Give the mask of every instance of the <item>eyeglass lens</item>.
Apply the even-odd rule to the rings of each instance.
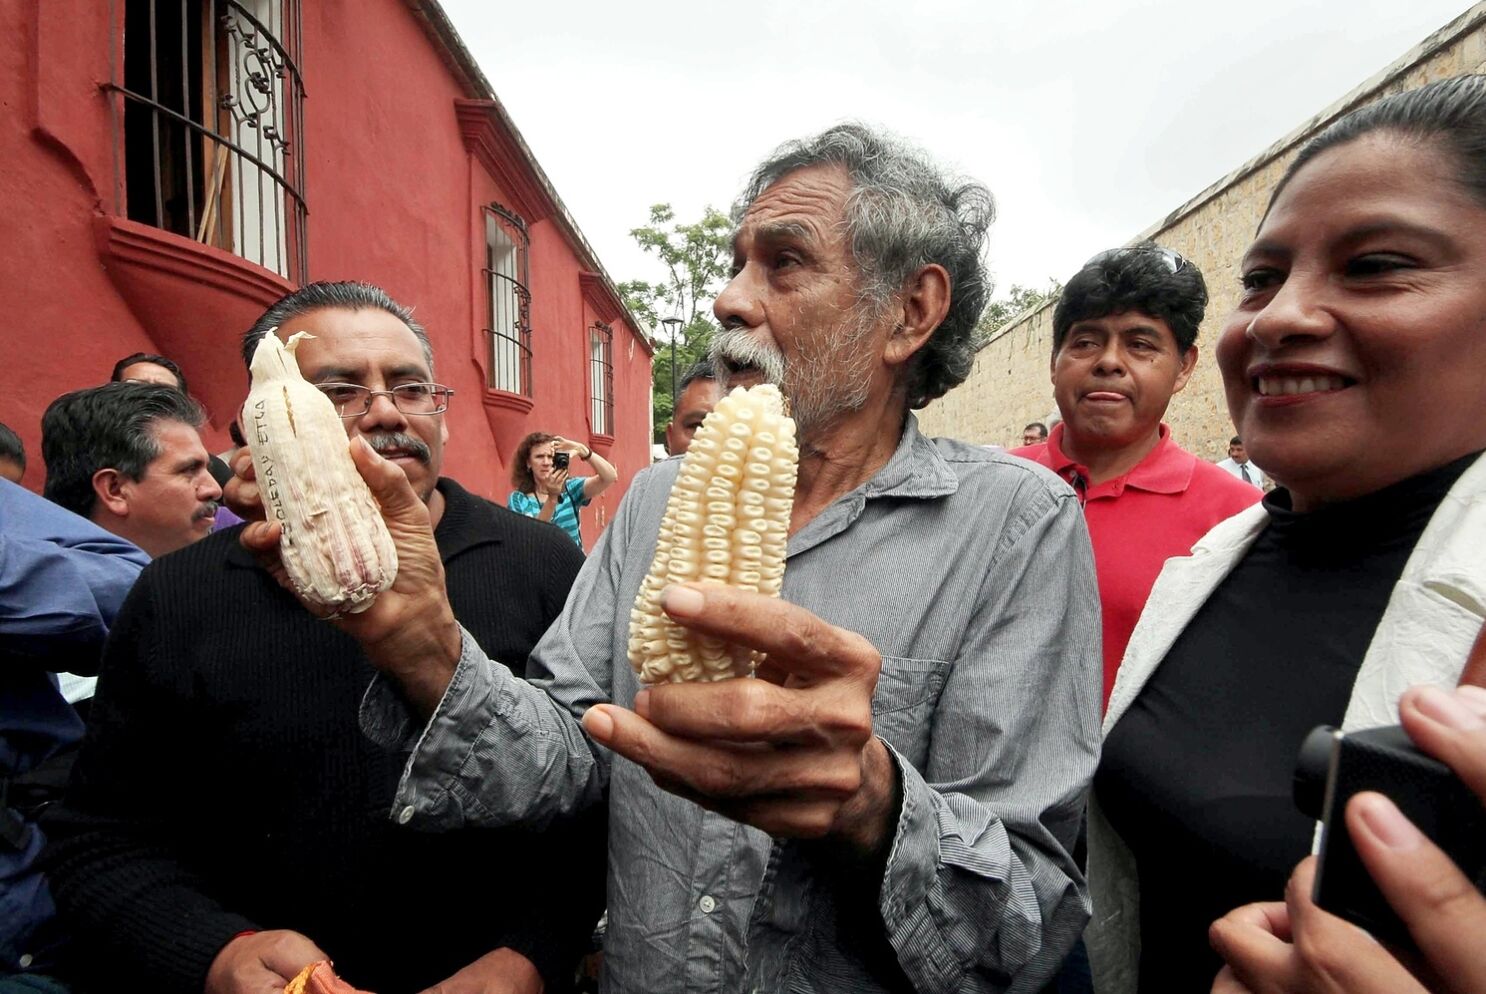
[[[374,391],[357,384],[319,384],[320,389],[329,397],[342,417],[362,416],[369,411],[374,398],[380,395],[389,396],[398,410],[407,414],[437,414],[447,409],[448,400],[454,391],[439,384],[426,383],[404,384],[389,390]]]

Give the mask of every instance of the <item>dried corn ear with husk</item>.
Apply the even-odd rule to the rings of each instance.
[[[391,586],[397,571],[396,550],[377,503],[351,459],[346,431],[329,398],[302,377],[294,354],[300,341],[314,336],[299,331],[282,344],[274,329],[263,336],[251,361],[252,389],[245,404],[243,419],[267,519],[281,524],[280,555],[294,590],[306,603],[337,613],[357,613],[368,607],[377,594]]]
[[[777,597],[782,585],[798,461],[794,421],[785,414],[782,396],[775,386],[763,385],[748,389],[736,388],[720,401],[698,429],[681,464],[664,513],[656,553],[632,609],[628,653],[632,665],[645,683],[708,681],[751,675],[761,656],[756,651],[688,631],[670,620],[660,606],[660,594],[668,584],[692,581],[720,583]]]

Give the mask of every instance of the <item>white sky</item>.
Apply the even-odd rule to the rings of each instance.
[[[1465,0],[1046,0],[1031,3],[996,0],[739,0],[726,4],[703,0],[542,0],[531,4],[441,1],[613,279],[660,279],[660,268],[635,247],[627,231],[645,222],[652,202],[672,202],[681,220],[693,220],[707,203],[726,210],[752,167],[777,144],[850,118],[887,127],[925,147],[937,160],[989,185],[999,205],[988,254],[999,297],[1014,283],[1042,286],[1050,276],[1065,280],[1089,255],[1128,240],[1327,106],[1470,7]]]

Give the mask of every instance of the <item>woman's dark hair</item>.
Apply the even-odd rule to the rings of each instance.
[[[535,493],[535,481],[528,464],[531,450],[534,446],[553,440],[556,436],[542,432],[533,432],[525,437],[518,446],[511,466],[511,483],[516,490],[523,493]]]
[[[115,365],[110,378],[110,382],[120,382],[123,378],[123,372],[130,366],[140,363],[148,363],[160,366],[173,374],[177,381],[179,390],[183,393],[189,393],[186,380],[183,373],[177,363],[164,356],[156,354],[138,352],[120,359]]]
[[[1201,273],[1193,263],[1148,241],[1130,247],[1101,253],[1083,266],[1062,290],[1053,315],[1053,352],[1056,356],[1074,323],[1129,312],[1138,312],[1164,321],[1172,332],[1180,352],[1185,353],[1195,342],[1209,296]]]
[[[1456,164],[1461,185],[1482,203],[1486,205],[1486,75],[1474,74],[1450,78],[1372,102],[1347,113],[1307,142],[1294,157],[1271,195],[1265,216],[1294,175],[1315,157],[1328,150],[1379,130],[1425,145],[1434,145],[1451,154]]]

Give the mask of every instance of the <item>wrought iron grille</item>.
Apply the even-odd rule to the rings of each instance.
[[[597,321],[589,330],[590,360],[591,430],[593,434],[611,436],[614,432],[613,418],[614,414],[612,349],[613,332],[611,325]]]
[[[304,89],[299,67],[300,24],[298,0],[130,0],[125,6],[123,75],[106,86],[118,96],[115,121],[123,127],[123,212],[129,218],[232,252],[299,284],[307,279],[307,215],[302,124]]]
[[[532,396],[530,301],[528,269],[529,239],[525,222],[516,214],[497,204],[489,204],[483,208],[486,230],[486,266],[482,269],[487,289],[488,319],[485,331],[490,339],[491,358],[489,387],[526,396]]]

